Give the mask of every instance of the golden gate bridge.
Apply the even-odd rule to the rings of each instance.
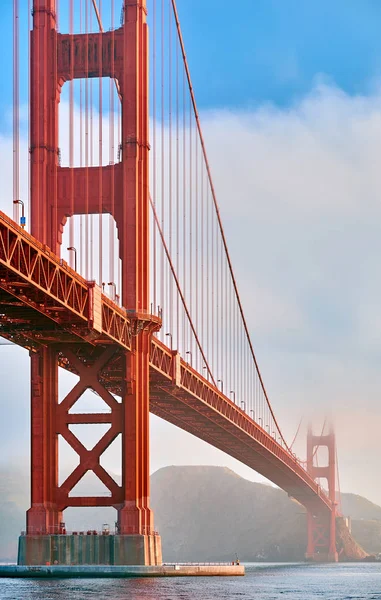
[[[161,538],[155,530],[150,502],[149,465],[149,411],[243,462],[287,492],[307,509],[307,558],[336,561],[336,453],[334,431],[315,436],[309,430],[306,463],[297,458],[285,440],[266,391],[253,348],[223,228],[187,60],[175,0],[33,0],[27,15],[29,70],[29,197],[20,198],[20,179],[27,177],[20,156],[20,11],[18,0],[14,0],[13,136],[13,198],[9,198],[9,214],[0,213],[0,335],[31,352],[31,505],[28,511],[26,535],[20,538],[19,564],[44,564],[52,560],[52,540],[66,535],[63,513],[67,507],[112,506],[118,511],[114,564],[161,564]],[[79,463],[63,482],[59,483],[58,441],[61,436],[78,455]],[[122,478],[119,484],[101,464],[101,456],[117,439],[121,439]],[[107,496],[73,495],[72,490],[91,470],[109,491]],[[72,426],[106,424],[108,429],[90,451],[81,443]],[[77,412],[74,405],[90,389],[103,400],[108,412]],[[58,379],[62,368],[76,375],[77,381],[63,399],[59,400]],[[328,447],[329,463],[323,467],[316,464],[317,447]],[[68,541],[65,552],[68,565],[74,561]],[[317,483],[320,478],[327,479],[327,492]]]

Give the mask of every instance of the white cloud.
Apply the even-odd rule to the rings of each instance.
[[[378,91],[370,97],[350,97],[340,90],[319,82],[310,95],[286,111],[268,105],[256,111],[237,112],[225,111],[212,112],[203,116],[204,129],[224,224],[255,346],[274,408],[290,439],[302,413],[314,416],[319,426],[325,412],[331,413],[336,423],[342,470],[342,487],[381,501],[381,488],[370,474],[378,469],[377,432],[381,422],[379,360],[381,356],[381,326],[379,258],[381,254],[381,170],[379,166],[381,139],[381,95]],[[369,478],[364,477],[364,460],[368,466]]]
[[[268,106],[245,112],[219,111],[201,115],[224,225],[256,351],[277,417],[288,438],[292,438],[301,415],[313,416],[319,428],[326,412],[331,414],[336,423],[342,489],[366,495],[381,503],[381,487],[374,475],[378,470],[378,433],[381,422],[380,388],[381,324],[379,258],[381,254],[381,171],[380,166],[381,128],[381,93],[377,91],[369,97],[351,97],[323,81],[306,97],[289,109],[283,110]],[[246,476],[257,476],[224,455],[153,417],[152,422],[152,468],[158,468],[166,464],[209,463],[229,465]],[[8,207],[10,202],[3,199],[12,191],[9,182],[11,144],[9,140],[0,137],[0,171],[5,182],[1,205]],[[12,433],[25,437],[21,426]],[[28,404],[27,398],[20,398],[20,403]],[[300,442],[298,448],[303,453],[304,443]]]

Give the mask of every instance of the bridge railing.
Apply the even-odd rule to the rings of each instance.
[[[151,411],[174,423],[252,467],[274,482],[271,463],[276,456],[279,473],[278,484],[285,490],[288,486],[291,492],[292,484],[281,484],[281,480],[287,477],[287,473],[294,473],[296,480],[303,481],[300,492],[305,494],[311,501],[328,510],[332,510],[332,503],[321,488],[308,473],[301,462],[254,420],[240,407],[182,359],[178,353],[169,349],[159,340],[153,338],[151,346],[150,362],[157,375],[152,375],[152,386]],[[224,433],[229,431],[231,439],[236,439],[236,446],[220,441],[207,432],[200,417],[200,424],[196,424],[195,416],[198,411],[207,417],[204,422],[207,429],[207,422],[213,421]],[[163,408],[166,394],[180,400],[174,409],[174,416]],[[248,444],[254,444],[257,453],[255,460],[244,454]],[[263,453],[267,458],[261,465],[257,458]],[[200,407],[195,410],[193,406],[194,398],[200,402]],[[181,409],[183,414],[175,416]],[[186,422],[187,411],[190,419]],[[296,498],[298,494],[290,493]]]

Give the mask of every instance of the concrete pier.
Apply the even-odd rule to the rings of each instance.
[[[19,539],[18,560],[18,566],[61,565],[73,566],[90,565],[96,566],[101,565],[121,565],[125,566],[132,565],[153,566],[162,565],[161,539],[159,535],[97,535],[90,534],[28,535],[21,535]]]
[[[179,565],[171,563],[157,566],[135,566],[87,565],[78,566],[58,565],[48,565],[25,566],[14,565],[0,566],[0,578],[119,578],[142,577],[176,577],[213,576],[242,576],[246,573],[243,565],[215,564],[203,564]]]

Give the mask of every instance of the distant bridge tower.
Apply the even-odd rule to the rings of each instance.
[[[31,357],[31,507],[27,514],[27,533],[20,542],[19,562],[26,564],[44,564],[55,559],[53,549],[63,543],[63,512],[69,506],[114,506],[117,510],[118,535],[114,536],[112,553],[114,564],[161,564],[161,538],[153,531],[153,517],[149,502],[149,352],[152,333],[160,327],[160,320],[149,313],[149,289],[148,58],[148,37],[145,0],[124,0],[122,27],[112,31],[71,35],[57,33],[56,0],[33,0],[33,29],[31,33],[31,96],[30,119],[31,141],[31,234],[59,256],[65,220],[73,215],[111,213],[117,224],[122,266],[122,303],[131,319],[131,351],[125,351],[116,345],[71,344],[61,340],[47,345]],[[66,81],[90,77],[109,77],[117,80],[122,116],[121,162],[114,165],[76,168],[60,167],[58,119],[61,88]],[[122,440],[122,482],[119,486],[101,465],[100,457],[119,435]],[[71,424],[92,424],[110,422],[110,428],[92,450],[87,450],[69,428]],[[60,486],[58,480],[58,437],[59,433],[79,455],[79,464]],[[107,414],[71,414],[70,410],[86,389],[95,390],[112,411]],[[70,495],[71,491],[88,471],[93,471],[109,491],[109,496],[91,497]],[[61,361],[79,376],[79,380],[62,402],[58,403],[58,365]],[[118,366],[121,376],[120,403],[108,390],[109,364]],[[101,289],[93,284],[93,293],[100,307]],[[62,549],[62,556],[71,549]]]
[[[308,542],[306,556],[308,560],[337,562],[338,556],[336,545],[336,519],[337,513],[336,508],[337,504],[336,499],[336,444],[334,431],[332,427],[327,435],[313,435],[311,427],[309,427],[307,437],[307,472],[316,480],[322,478],[327,479],[328,491],[328,495],[334,508],[329,514],[314,514],[310,511],[307,512],[308,538]],[[320,446],[328,448],[328,464],[324,466],[316,466],[314,459]]]

